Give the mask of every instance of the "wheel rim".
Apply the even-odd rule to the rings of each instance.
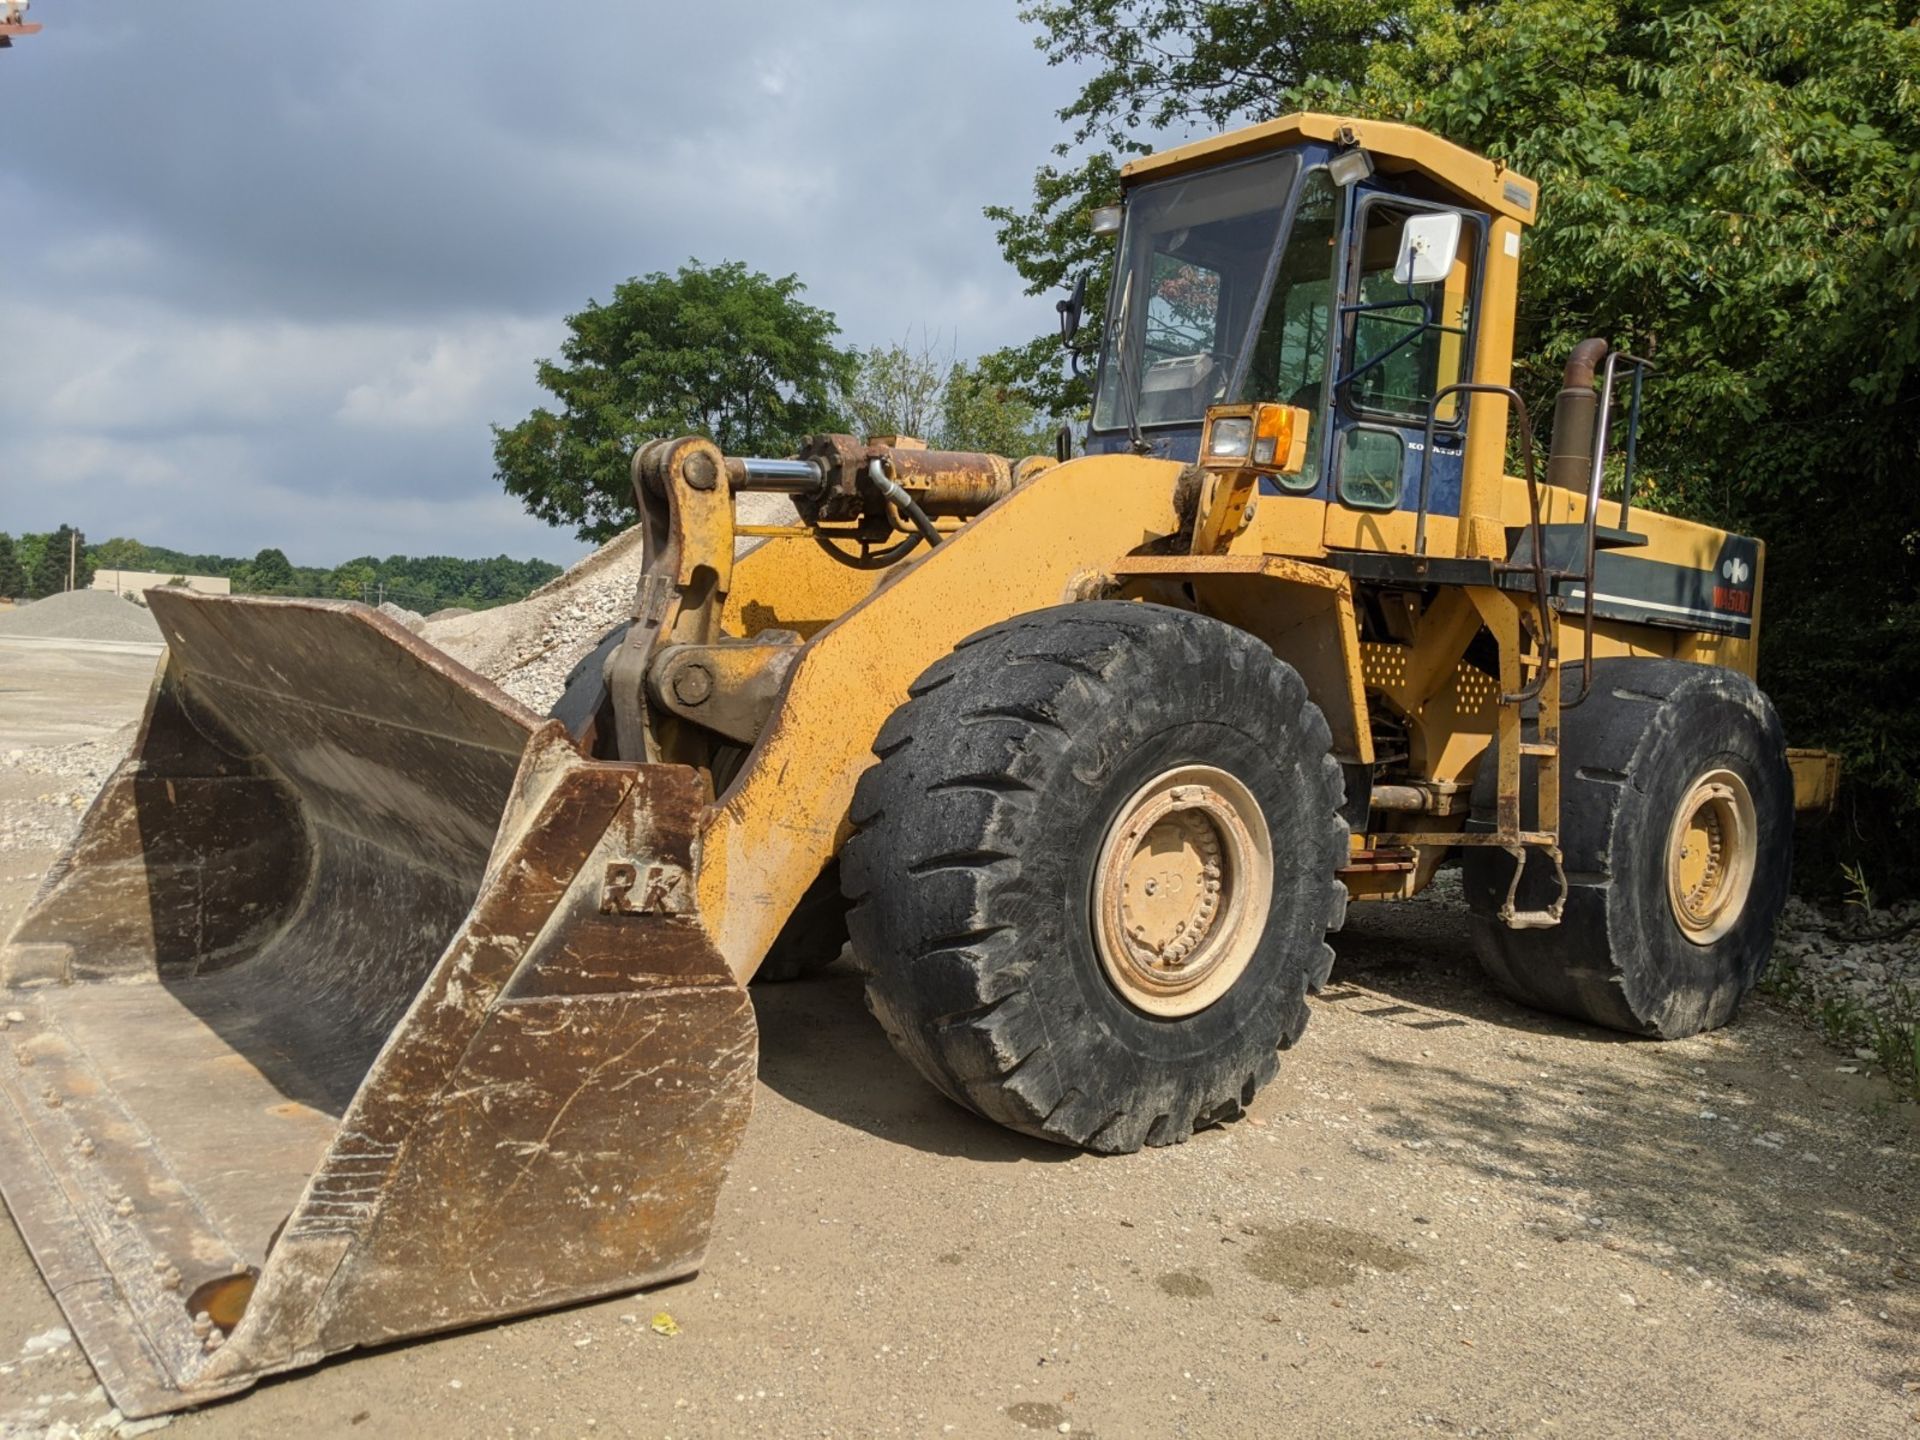
[[[1758,835],[1754,803],[1745,782],[1731,770],[1717,769],[1697,779],[1676,811],[1668,843],[1667,871],[1670,906],[1684,937],[1696,944],[1707,945],[1725,934],[1739,920],[1750,894],[1755,868]]]
[[[1092,906],[1096,948],[1108,978],[1126,1002],[1151,1015],[1174,1018],[1195,1014],[1219,1000],[1248,967],[1265,927],[1272,892],[1272,847],[1265,819],[1251,792],[1231,774],[1212,766],[1188,765],[1171,769],[1144,785],[1125,803],[1104,838],[1094,874]]]

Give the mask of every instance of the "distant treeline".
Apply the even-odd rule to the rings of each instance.
[[[504,555],[478,561],[445,556],[358,557],[331,568],[293,565],[279,548],[263,549],[250,559],[206,554],[191,554],[122,537],[92,545],[65,526],[50,534],[26,534],[16,540],[0,531],[0,594],[35,599],[69,587],[69,559],[77,556],[71,580],[75,588],[87,588],[96,570],[111,569],[228,577],[236,593],[348,598],[376,604],[385,599],[423,614],[452,606],[480,609],[518,600],[561,573],[561,567],[540,559],[516,560]]]

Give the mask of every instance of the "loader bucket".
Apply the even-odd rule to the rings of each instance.
[[[688,768],[585,760],[563,731],[371,610],[339,602],[233,599],[154,591],[150,603],[169,645],[131,756],[116,770],[0,957],[0,1188],[45,1277],[114,1401],[130,1417],[186,1407],[337,1352],[647,1286],[699,1268],[724,1172],[748,1119],[757,1046],[751,1008],[693,910],[698,827],[710,798],[703,776]]]

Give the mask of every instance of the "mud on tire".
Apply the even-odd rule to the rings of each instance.
[[[1306,1024],[1305,992],[1324,981],[1332,959],[1324,934],[1343,918],[1346,893],[1333,876],[1347,849],[1341,771],[1329,753],[1329,730],[1298,674],[1245,632],[1188,612],[1144,604],[1094,602],[1038,612],[975,634],[921,677],[875,741],[878,762],[859,781],[842,868],[854,957],[866,975],[868,1003],[897,1049],[946,1095],[980,1114],[1030,1135],[1110,1153],[1184,1140],[1197,1127],[1235,1117],[1276,1070],[1276,1051],[1294,1042]],[[1129,1003],[1104,968],[1094,941],[1090,898],[1096,855],[1121,809],[1153,778],[1187,763],[1217,768],[1243,784],[1265,818],[1273,859],[1270,906],[1251,957],[1226,992],[1195,1014],[1158,1018]]]
[[[1725,1025],[1765,969],[1792,865],[1793,792],[1782,728],[1771,703],[1749,678],[1725,668],[1635,657],[1595,662],[1593,691],[1583,705],[1563,712],[1561,844],[1570,888],[1561,924],[1550,929],[1510,930],[1496,917],[1513,875],[1513,859],[1500,850],[1465,848],[1462,875],[1481,965],[1499,989],[1525,1004],[1630,1033],[1673,1039]],[[1712,789],[1715,776],[1729,793],[1743,792],[1754,841],[1737,907],[1726,907],[1714,923],[1682,924],[1683,905],[1669,891],[1671,860],[1688,836],[1675,833],[1681,810]],[[1546,904],[1552,895],[1547,865],[1531,855],[1516,899],[1521,908]],[[1475,784],[1474,811],[1482,828],[1493,807],[1493,767],[1490,756]],[[1564,698],[1578,694],[1580,666],[1564,671]]]

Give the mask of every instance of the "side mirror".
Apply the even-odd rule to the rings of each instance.
[[[1394,269],[1394,278],[1397,283],[1412,286],[1443,281],[1451,271],[1458,252],[1462,228],[1462,216],[1455,211],[1412,215],[1404,222],[1400,246]]]
[[[1056,302],[1056,309],[1060,316],[1061,339],[1063,346],[1070,344],[1080,325],[1086,299],[1087,273],[1083,271],[1076,278],[1068,298]]]

